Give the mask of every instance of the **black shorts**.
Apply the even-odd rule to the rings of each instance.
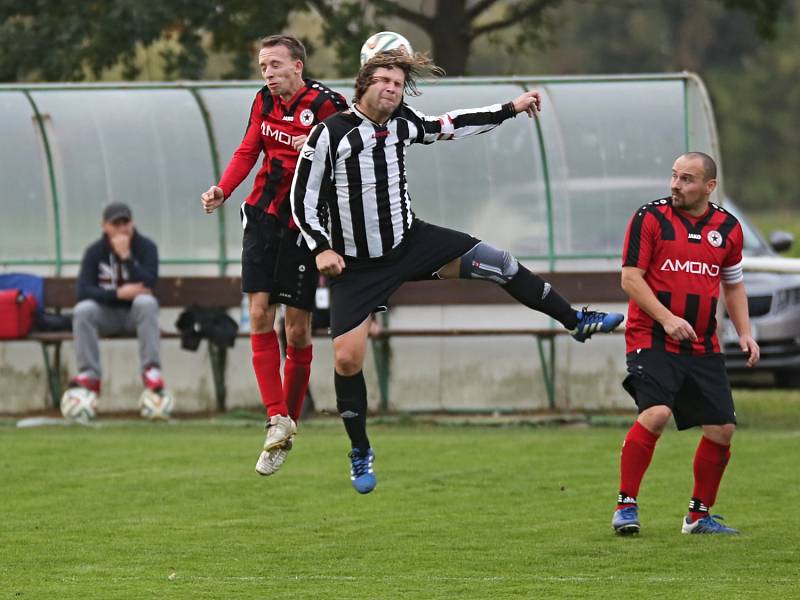
[[[284,226],[274,217],[244,203],[240,211],[243,228],[242,259],[242,291],[250,293],[259,292],[269,292],[271,304],[279,303],[309,311],[313,310],[316,289],[319,278],[315,260],[299,231],[293,230]]]
[[[622,385],[634,399],[640,413],[651,406],[664,405],[671,409],[678,429],[682,430],[701,425],[720,425],[736,423],[735,411],[723,354],[683,355],[658,350],[644,349],[626,354],[628,375]]]
[[[339,276],[330,278],[331,336],[335,338],[353,329],[365,321],[371,313],[385,310],[390,297],[404,282],[435,279],[435,272],[476,245],[481,241],[464,233],[415,220],[403,242],[383,257],[368,259],[357,259],[345,256],[345,268]]]

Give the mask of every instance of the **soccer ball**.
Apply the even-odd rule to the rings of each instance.
[[[150,420],[168,420],[174,408],[174,399],[170,393],[163,389],[158,392],[149,389],[145,389],[139,399],[139,407],[141,416]]]
[[[69,420],[84,422],[91,420],[96,416],[97,396],[95,392],[82,387],[71,387],[63,393],[60,403],[60,409],[63,416]]]
[[[388,31],[384,31],[371,35],[363,45],[360,52],[360,64],[364,65],[367,61],[380,52],[398,48],[403,48],[407,51],[409,55],[413,55],[413,50],[408,40],[403,36],[395,32]]]

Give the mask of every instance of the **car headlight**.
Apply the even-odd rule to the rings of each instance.
[[[774,312],[780,312],[800,304],[800,287],[790,288],[777,291],[775,296]]]

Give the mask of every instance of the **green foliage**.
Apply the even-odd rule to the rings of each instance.
[[[262,36],[284,30],[291,12],[315,11],[322,18],[324,43],[335,47],[340,60],[339,75],[351,75],[356,71],[358,51],[365,38],[389,20],[422,30],[429,38],[434,59],[453,76],[466,74],[471,50],[477,39],[489,39],[493,45],[517,53],[540,47],[548,32],[556,36],[567,23],[548,17],[552,10],[571,4],[563,0],[453,0],[424,3],[415,8],[400,0],[377,0],[367,3],[362,0],[273,0],[258,2],[239,0],[0,0],[0,81],[38,80],[79,81],[90,75],[98,79],[106,69],[122,64],[125,79],[136,79],[140,69],[135,60],[136,48],[147,48],[165,40],[173,43],[162,51],[167,78],[202,78],[209,51],[229,53],[234,66],[227,76],[244,78],[250,73],[254,43]],[[772,36],[783,0],[717,0],[711,13],[733,8],[753,19],[761,36]],[[657,0],[655,9],[678,26],[685,17],[696,14],[689,0]],[[642,9],[579,6],[581,11],[631,14],[652,9],[652,3],[641,3]],[[613,19],[599,40],[624,48],[628,40],[607,35],[628,19]],[[706,37],[695,30],[686,35],[702,45]],[[657,43],[658,34],[648,38]]]
[[[800,146],[797,142],[797,133],[800,129],[800,88],[797,84],[800,79],[800,1],[796,0],[778,26],[777,37],[774,43],[756,48],[742,60],[741,68],[723,70],[710,64],[706,74],[717,114],[726,176],[726,192],[737,200],[740,205],[756,210],[779,206],[797,206],[800,201],[797,185],[796,165],[800,164]]]
[[[137,78],[140,69],[134,61],[136,48],[149,47],[164,39],[174,43],[162,53],[168,78],[201,78],[207,59],[207,51],[203,43],[205,37],[210,38],[210,47],[216,51],[232,52],[235,66],[228,76],[237,77],[247,76],[251,67],[254,41],[269,33],[282,30],[295,3],[290,0],[271,0],[267,2],[198,0],[0,0],[0,81],[18,81],[26,79],[53,81],[80,81],[90,75],[98,79],[105,70],[119,64],[124,67],[123,76],[127,79]]]
[[[691,489],[691,466],[698,433],[668,431],[662,438],[641,492],[643,532],[637,539],[615,539],[610,530],[623,429],[556,429],[452,427],[374,427],[371,436],[377,450],[378,488],[366,497],[350,489],[345,437],[339,426],[305,424],[287,463],[276,476],[261,479],[252,471],[263,434],[260,428],[185,424],[161,425],[104,423],[99,427],[0,431],[0,475],[4,516],[0,537],[0,572],[7,597],[77,599],[154,598],[428,598],[607,598],[621,594],[645,598],[750,597],[793,598],[800,583],[796,563],[797,511],[764,509],[764,492],[774,507],[797,506],[796,466],[789,448],[795,443],[797,431],[739,431],[717,507],[744,534],[736,538],[688,537],[678,529]]]
[[[747,214],[750,219],[767,238],[770,232],[778,230],[782,231],[786,231],[793,234],[795,242],[789,250],[781,255],[797,258],[800,258],[800,215],[797,210],[791,211],[787,209],[779,210],[764,210],[763,207],[755,207]]]

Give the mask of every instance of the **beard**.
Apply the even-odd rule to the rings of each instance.
[[[683,210],[690,211],[700,207],[703,203],[704,199],[702,196],[692,199],[688,199],[685,195],[672,192],[671,195],[673,203],[673,206]]]

